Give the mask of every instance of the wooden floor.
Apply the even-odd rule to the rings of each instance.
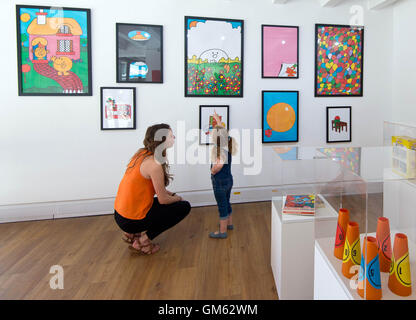
[[[121,232],[115,223],[112,215],[0,224],[0,299],[184,299],[188,300],[197,299],[278,299],[270,264],[270,222],[271,202],[265,202],[233,205],[235,231],[229,231],[229,237],[224,240],[208,239],[208,232],[214,230],[218,222],[218,216],[216,207],[193,208],[187,218],[155,239],[163,249],[153,256],[140,256],[130,251],[121,239]],[[64,271],[64,290],[52,290],[48,284],[52,276],[49,272],[52,265],[61,265]],[[375,209],[371,216],[377,216],[382,210],[382,195],[372,195],[369,200]],[[354,198],[344,200],[347,205],[354,206]]]

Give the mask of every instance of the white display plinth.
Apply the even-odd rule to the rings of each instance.
[[[314,251],[315,229],[317,227],[318,237],[326,237],[335,236],[338,214],[322,196],[321,197],[326,207],[316,209],[315,216],[283,215],[280,214],[285,197],[275,197],[272,199],[271,236],[271,264],[279,299],[313,299],[314,293]]]
[[[315,258],[314,297],[315,300],[364,300],[357,294],[357,289],[350,284],[351,280],[342,275],[342,261],[336,258],[333,253],[334,247],[334,237],[315,240]],[[381,272],[382,294],[382,300],[416,300],[416,289],[412,286],[412,295],[406,297],[402,297],[395,294],[388,288],[388,283],[389,273]],[[408,240],[410,264],[411,268],[411,277],[415,278],[416,272],[416,244]],[[392,246],[396,232],[391,232]],[[362,245],[364,236],[361,235],[360,242]],[[375,232],[367,235],[375,237]]]

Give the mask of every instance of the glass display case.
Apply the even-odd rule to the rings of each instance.
[[[272,203],[272,229],[271,262],[279,298],[288,299],[416,299],[416,294],[411,285],[411,274],[416,275],[416,215],[412,213],[416,204],[416,186],[413,180],[404,175],[397,174],[393,169],[394,147],[392,137],[404,135],[412,137],[410,129],[396,127],[396,124],[385,123],[384,146],[374,147],[329,148],[297,147],[290,151],[298,156],[288,158],[283,151],[287,147],[276,148],[276,152],[281,183],[275,188]]]

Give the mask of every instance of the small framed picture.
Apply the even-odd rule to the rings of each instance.
[[[217,124],[214,118],[214,112],[217,113],[221,121],[220,125],[221,125],[228,130],[229,128],[229,105],[200,105],[199,118],[200,140],[199,139],[200,145],[207,145],[212,144],[211,135],[212,130]]]
[[[292,142],[298,142],[299,138],[299,91],[262,91],[262,142],[265,143]]]
[[[136,87],[101,87],[101,130],[113,130],[132,129],[136,129]]]
[[[138,24],[116,23],[116,37],[117,83],[163,83],[163,26],[159,25]]]
[[[327,126],[326,131],[327,143],[346,142],[351,142],[351,106],[340,106],[338,107],[327,107],[326,117],[327,119]]]

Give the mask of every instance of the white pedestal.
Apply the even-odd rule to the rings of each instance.
[[[315,258],[314,297],[315,300],[364,300],[358,294],[356,288],[356,282],[343,276],[342,271],[342,261],[336,258],[333,254],[334,237],[315,240]],[[388,283],[389,273],[381,272],[382,296],[382,300],[416,300],[416,294],[415,286],[412,287],[412,295],[407,297],[402,297],[395,294],[388,289]],[[416,274],[416,244],[408,240],[411,271],[411,277],[413,281]],[[395,232],[391,231],[391,238],[394,240]],[[362,234],[360,240],[362,245],[364,236]],[[374,232],[368,236],[376,236]]]
[[[314,216],[283,215],[280,214],[282,207],[282,197],[275,197],[272,199],[271,254],[271,264],[279,299],[313,299],[314,291],[314,243],[315,237],[328,237],[335,236],[338,214],[324,198],[325,207],[317,209]],[[315,236],[315,224],[318,232]]]

